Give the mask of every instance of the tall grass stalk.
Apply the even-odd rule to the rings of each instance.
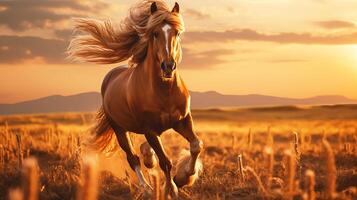
[[[271,188],[271,182],[273,177],[274,163],[274,155],[273,148],[271,147],[265,147],[264,150],[264,159],[266,163],[267,175],[266,182],[266,186],[269,191]]]
[[[327,140],[323,140],[323,147],[325,155],[326,161],[327,176],[326,177],[326,188],[325,192],[326,198],[330,199],[334,199],[336,195],[335,189],[336,187],[336,182],[337,172],[335,164],[335,159],[333,151],[328,141]]]
[[[98,184],[97,173],[97,168],[95,156],[86,156],[83,161],[81,179],[79,187],[77,194],[77,200],[95,200],[97,199],[98,187],[97,189]]]
[[[71,158],[73,155],[73,135],[71,134],[70,133],[67,139],[67,148],[68,154]]]
[[[294,148],[297,161],[300,161],[300,155],[301,153],[299,149],[300,149],[299,146],[299,135],[298,133],[294,131],[293,133],[294,137]]]
[[[248,145],[248,149],[250,150],[253,144],[253,134],[251,128],[249,128],[248,135],[248,143],[247,141]]]
[[[37,200],[38,198],[39,183],[39,179],[38,164],[36,159],[31,157],[24,160],[23,165],[22,171],[23,175],[23,187],[24,199],[27,200]]]
[[[236,142],[236,136],[233,132],[231,136],[232,137],[231,142],[232,140],[232,146],[231,147],[233,151],[235,150]]]
[[[285,190],[287,199],[293,199],[293,195],[295,191],[295,172],[296,168],[295,161],[295,157],[293,153],[288,149],[284,151],[284,157],[286,169],[285,173],[286,181],[285,179],[286,188]]]
[[[20,169],[22,167],[23,159],[22,141],[22,139],[20,133],[16,133],[17,149],[18,155],[17,153],[18,159],[18,168]]]
[[[301,169],[302,171],[301,162],[301,153],[300,149],[299,136],[298,132],[293,131],[295,132],[293,132],[294,138],[294,147],[296,163],[298,170],[298,175],[297,175],[299,179],[301,176]]]
[[[269,146],[273,146],[274,142],[274,140],[273,136],[271,132],[271,126],[268,126],[267,131],[267,139],[266,143],[267,141],[266,145]]]
[[[303,195],[303,199],[306,200],[314,200],[316,199],[315,186],[315,175],[314,171],[310,170],[306,170],[305,175],[305,182],[304,180],[305,191]]]
[[[237,158],[238,160],[237,159],[238,164],[238,168],[240,179],[241,182],[244,183],[245,179],[244,169],[242,159],[242,154],[239,154]]]

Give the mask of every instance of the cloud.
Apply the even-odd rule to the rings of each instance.
[[[197,10],[188,8],[189,9],[185,9],[184,11],[184,15],[192,18],[197,19],[209,18],[211,17],[210,15]]]
[[[0,36],[0,63],[20,63],[30,59],[40,58],[47,63],[56,64],[60,63],[63,64],[68,63],[65,59],[65,53],[68,43],[68,38],[72,30],[68,29],[54,31],[59,39],[47,39],[39,37],[27,36],[14,36],[4,35]],[[314,44],[324,44],[328,45],[337,44],[357,44],[357,32],[341,35],[335,35],[319,36],[308,34],[289,33],[267,34],[261,33],[248,29],[240,30],[220,32],[213,31],[199,32],[187,32],[183,41],[187,44],[193,45],[198,42],[219,42],[226,43],[237,40],[260,41],[283,43]],[[228,62],[223,56],[233,56],[236,51],[232,49],[217,49],[197,52],[192,49],[183,48],[184,53],[182,67],[190,69],[211,68],[222,63]],[[292,59],[275,59],[267,62],[283,63],[281,62],[306,62],[306,60]],[[244,50],[239,53],[254,53],[255,50],[248,49]]]
[[[66,63],[65,58],[65,51],[68,45],[66,41],[54,39],[46,39],[38,37],[26,36],[6,36],[2,35],[4,36],[0,36],[0,63],[20,63],[28,59],[40,58],[48,63]]]
[[[298,33],[288,32],[268,34],[269,33],[261,33],[251,29],[240,29],[238,30],[231,30],[222,32],[214,31],[201,31],[186,32],[184,36],[184,41],[188,43],[192,43],[205,42],[207,43],[212,42],[229,42],[241,40],[252,41],[260,41],[280,43],[310,44],[336,45],[351,44],[357,44],[357,32],[355,32],[340,34],[314,35],[310,33]]]
[[[220,57],[225,56],[233,55],[235,51],[230,49],[218,49],[194,53],[189,49],[185,48],[183,48],[183,54],[182,63],[179,65],[186,69],[205,69],[215,67],[213,66],[220,64],[228,62]]]
[[[330,20],[332,21],[320,21],[314,22],[314,24],[320,27],[327,29],[333,29],[350,28],[354,28],[357,26],[353,23],[348,21],[334,20]]]
[[[68,44],[68,40],[51,39],[47,39],[39,37],[25,36],[8,36],[2,35],[0,38],[0,64],[15,64],[22,63],[27,60],[39,58],[47,63],[54,64],[69,64],[70,62],[65,59],[66,55],[65,52],[67,48]],[[211,68],[219,64],[228,62],[224,59],[220,57],[224,56],[234,55],[234,50],[226,49],[219,49],[200,52],[197,53],[192,51],[191,49],[183,48],[183,58],[181,66],[187,69],[196,69]]]
[[[33,28],[43,28],[54,27],[54,23],[62,21],[74,17],[83,16],[83,13],[90,11],[94,12],[98,12],[98,9],[105,9],[108,5],[104,3],[100,2],[92,5],[88,4],[83,4],[76,0],[51,1],[25,0],[16,0],[14,1],[0,1],[0,7],[3,9],[0,9],[0,24],[5,25],[14,30],[18,31],[22,31]],[[64,10],[67,12],[60,12]]]
[[[71,29],[62,29],[60,30],[54,30],[54,33],[58,38],[63,39],[69,40],[73,34],[73,30]]]

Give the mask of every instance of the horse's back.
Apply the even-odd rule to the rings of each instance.
[[[107,73],[103,80],[101,88],[101,94],[103,98],[108,85],[110,82],[112,80],[119,75],[119,74],[128,69],[129,68],[125,65],[121,65],[123,66],[119,66],[112,69]]]

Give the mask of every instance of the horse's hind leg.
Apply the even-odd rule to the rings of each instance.
[[[165,196],[170,195],[175,198],[178,197],[178,190],[171,176],[171,172],[172,164],[167,155],[162,145],[162,143],[160,137],[156,134],[152,132],[150,133],[145,134],[145,136],[147,140],[150,145],[154,150],[159,159],[159,164],[164,173],[166,178],[165,189]]]
[[[181,187],[185,185],[192,185],[195,181],[198,176],[198,166],[199,166],[197,161],[200,154],[203,148],[203,144],[202,142],[194,132],[193,129],[193,123],[192,119],[191,114],[188,114],[187,117],[180,121],[174,128],[175,132],[176,131],[186,139],[190,144],[190,155],[192,156],[181,160],[181,163],[178,164],[179,167],[175,176],[174,179],[175,182],[178,187]]]
[[[131,140],[128,132],[127,132],[120,127],[115,124],[116,123],[111,123],[111,125],[117,137],[118,142],[120,147],[125,151],[127,158],[127,160],[130,166],[135,172],[139,180],[140,185],[144,187],[144,189],[151,190],[152,190],[151,186],[149,185],[142,172],[140,164],[140,160],[138,156],[136,154],[131,142]]]

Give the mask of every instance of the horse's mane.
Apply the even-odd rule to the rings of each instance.
[[[130,64],[137,64],[143,62],[146,56],[149,40],[155,27],[164,21],[172,25],[180,31],[184,31],[184,25],[180,14],[176,13],[172,13],[166,3],[162,0],[143,0],[131,8],[128,15],[120,24],[118,28],[115,28],[110,20],[102,21],[91,19],[80,18],[75,20],[76,24],[74,30],[82,32],[87,34],[76,35],[71,41],[68,50],[69,58],[74,60],[90,62],[101,64],[108,64],[121,62],[130,59]],[[158,10],[152,15],[150,11],[150,7],[153,2],[156,2]]]

